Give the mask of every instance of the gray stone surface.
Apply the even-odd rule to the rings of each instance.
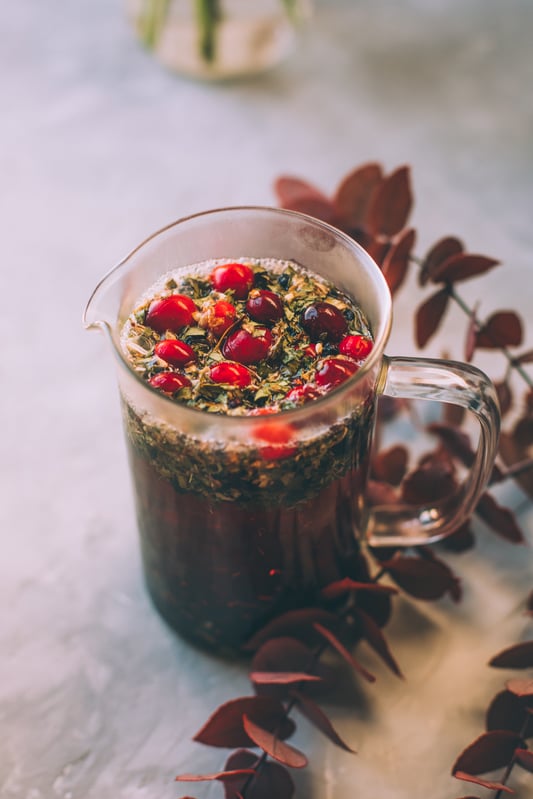
[[[190,737],[219,702],[248,691],[245,667],[202,656],[168,632],[151,607],[143,588],[111,356],[102,338],[83,332],[80,313],[98,278],[148,233],[179,216],[219,205],[274,202],[271,183],[282,171],[302,175],[330,192],[344,173],[365,160],[380,159],[389,170],[405,162],[413,166],[420,251],[445,232],[463,236],[470,250],[498,256],[505,264],[484,282],[483,297],[465,287],[467,298],[481,301],[481,312],[518,305],[531,318],[533,64],[530,47],[533,7],[528,0],[404,0],[318,2],[316,17],[293,58],[282,67],[252,82],[221,85],[194,83],[165,72],[136,44],[118,1],[17,0],[0,8],[0,143],[2,407],[0,610],[0,795],[6,799],[165,799],[183,794],[172,781],[179,771],[211,771],[223,765],[223,753],[191,743]],[[485,668],[490,654],[528,632],[518,608],[531,584],[531,550],[502,544],[480,527],[481,546],[472,554],[449,559],[466,583],[462,605],[402,603],[390,632],[393,648],[409,680],[399,683],[365,653],[360,656],[380,673],[377,685],[330,709],[337,727],[359,750],[356,758],[339,751],[303,723],[294,741],[312,755],[312,767],[296,776],[300,796],[317,799],[369,794],[384,799],[445,798],[462,792],[448,775],[456,753],[482,729],[483,709],[504,678]],[[405,291],[399,301],[390,352],[414,352],[411,334],[412,293]],[[530,503],[513,490],[503,496],[517,507],[531,543],[533,520]],[[453,341],[447,336],[434,345],[462,356],[462,327]],[[221,796],[219,785],[194,790],[199,797]],[[530,795],[532,779],[522,776],[522,798]]]

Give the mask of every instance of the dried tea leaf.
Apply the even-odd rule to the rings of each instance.
[[[498,730],[508,730],[518,734],[522,733],[526,739],[533,736],[533,718],[529,718],[527,727],[523,733],[527,717],[527,709],[528,699],[519,697],[507,690],[503,690],[494,697],[487,711],[486,722],[486,727],[487,731]]]
[[[394,674],[403,679],[403,675],[393,655],[383,634],[377,624],[371,616],[359,608],[357,611],[357,617],[361,624],[363,637],[373,649],[391,670]]]
[[[510,646],[496,655],[488,662],[491,667],[501,668],[520,669],[533,667],[533,640]]]
[[[462,253],[458,253],[448,257],[445,261],[441,262],[433,271],[431,278],[432,282],[437,283],[450,283],[459,282],[485,273],[499,264],[497,260],[485,256]]]
[[[494,532],[502,538],[514,544],[522,544],[526,542],[523,534],[518,525],[515,515],[510,509],[500,506],[492,496],[486,491],[481,497],[476,507],[476,512]]]
[[[396,445],[380,452],[373,457],[371,469],[372,476],[379,481],[383,481],[395,486],[400,484],[405,475],[407,467],[409,455],[406,447],[402,445]]]
[[[365,679],[369,682],[375,682],[375,676],[365,669],[359,661],[351,654],[337,637],[326,628],[318,623],[314,625],[317,631],[343,658],[351,667]]]
[[[333,599],[351,592],[367,592],[383,594],[396,594],[397,590],[391,586],[387,586],[376,583],[366,583],[353,580],[350,578],[344,578],[327,585],[321,592],[321,596],[325,599]]]
[[[382,566],[399,586],[410,595],[418,599],[431,600],[440,599],[448,593],[456,597],[457,585],[457,579],[449,567],[441,561],[409,556],[397,556],[392,559],[383,563]]]
[[[519,747],[524,748],[524,743],[519,736],[509,731],[497,730],[482,734],[465,749],[458,757],[452,769],[452,773],[455,777],[458,772],[465,772],[469,775],[479,775],[506,766],[512,761],[515,749]]]
[[[445,287],[432,295],[419,306],[415,315],[415,335],[416,343],[419,348],[423,348],[437,331],[442,321],[450,299],[449,291]]]
[[[335,614],[320,608],[304,608],[296,610],[289,611],[275,618],[252,636],[245,646],[246,651],[254,651],[265,642],[270,639],[282,636],[291,636],[303,641],[314,643],[317,639],[313,624],[317,622],[329,628],[335,629],[339,627],[339,619]]]
[[[490,790],[507,792],[508,793],[514,793],[514,791],[502,783],[483,779],[463,771],[458,771],[452,775],[461,780],[477,784]]]
[[[446,261],[449,257],[464,252],[464,246],[460,240],[452,236],[448,236],[436,242],[424,258],[419,276],[419,283],[423,286],[431,279],[436,268]]]
[[[517,749],[515,752],[515,762],[527,771],[533,774],[533,753],[531,750],[523,749]]]
[[[247,734],[252,741],[275,760],[291,768],[302,768],[306,766],[308,761],[305,755],[294,747],[287,744],[271,732],[256,724],[245,714],[243,717],[243,725]]]
[[[248,778],[224,784],[225,794],[226,799],[242,799],[241,791],[246,787],[246,799],[253,799],[292,799],[295,791],[295,787],[292,779],[286,768],[276,762],[266,761],[261,763],[260,767],[252,778]],[[238,750],[231,754],[226,763],[225,768],[229,770],[241,768],[256,768],[260,762],[258,756],[249,750]]]
[[[266,672],[252,671],[249,676],[251,681],[259,685],[288,685],[297,684],[301,682],[317,682],[323,679],[319,676],[309,674],[305,672]]]
[[[349,228],[362,228],[369,204],[373,194],[384,178],[380,163],[367,163],[355,169],[344,178],[335,192],[333,203],[337,213],[344,225]]]
[[[500,311],[491,315],[477,334],[476,344],[478,348],[493,349],[499,349],[503,347],[518,346],[522,343],[523,337],[523,328],[521,319],[515,311]]]
[[[365,225],[370,232],[375,235],[379,234],[390,237],[394,236],[404,228],[410,213],[412,205],[412,195],[410,186],[409,167],[404,166],[397,169],[383,180],[372,196],[365,219]]]
[[[506,415],[512,407],[513,397],[511,389],[507,380],[502,380],[494,383],[500,408],[501,415],[502,417]]]
[[[217,708],[204,725],[196,734],[193,739],[198,742],[217,747],[235,747],[248,746],[251,742],[243,727],[243,718],[244,714],[257,721],[268,730],[276,730],[279,736],[283,738],[289,737],[294,730],[294,723],[287,718],[283,704],[275,698],[263,696],[243,697],[228,701]]]
[[[411,255],[416,239],[416,231],[411,228],[402,231],[394,241],[381,263],[381,268],[386,280],[392,295],[396,293],[405,280],[407,275],[411,259]]]
[[[533,697],[533,679],[514,679],[506,681],[506,689],[512,693],[519,697]]]
[[[300,712],[318,729],[331,741],[337,746],[348,752],[355,754],[355,750],[346,744],[334,728],[330,720],[316,702],[297,690],[294,690],[290,693],[296,698]]]
[[[293,208],[295,201],[296,203],[303,198],[310,198],[328,202],[328,198],[317,188],[308,182],[296,177],[288,176],[281,176],[274,182],[274,191],[281,206],[285,208]]]

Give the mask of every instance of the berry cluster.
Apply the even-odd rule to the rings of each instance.
[[[143,361],[145,377],[151,386],[182,402],[204,408],[200,401],[208,388],[217,401],[208,410],[227,412],[240,408],[240,412],[251,413],[265,406],[272,412],[300,405],[317,398],[352,376],[371,351],[373,344],[367,325],[361,325],[362,313],[347,297],[300,269],[270,271],[240,262],[219,263],[210,269],[201,291],[191,297],[187,279],[178,284],[172,281],[178,292],[154,298],[132,315],[126,341],[130,360]],[[143,329],[142,344],[151,347],[143,360],[135,357],[139,352],[138,324]],[[212,387],[217,387],[218,395],[213,395]]]

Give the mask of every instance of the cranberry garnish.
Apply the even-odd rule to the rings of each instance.
[[[210,275],[210,279],[215,289],[221,292],[231,290],[237,299],[245,299],[253,285],[254,279],[254,274],[252,269],[246,264],[235,262],[220,265],[216,267]]]
[[[241,388],[247,387],[252,382],[252,376],[249,370],[244,366],[239,363],[221,362],[210,368],[210,379],[214,382],[227,384]]]
[[[275,293],[269,290],[254,290],[250,295],[246,304],[246,311],[253,320],[265,324],[273,324],[283,317],[283,304],[281,298]]]
[[[303,404],[309,401],[319,398],[321,394],[316,387],[310,384],[303,384],[305,385],[295,387],[288,392],[285,399],[298,404]]]
[[[174,332],[179,332],[193,321],[193,314],[197,309],[193,300],[188,296],[179,294],[175,294],[168,297],[155,300],[150,304],[146,317],[145,324],[161,334],[167,330]]]
[[[346,380],[359,369],[359,365],[354,360],[347,358],[343,359],[337,358],[328,358],[323,361],[321,367],[317,372],[315,376],[316,384],[322,387],[330,388],[339,384]]]
[[[347,323],[345,318],[341,311],[333,304],[325,302],[316,302],[306,308],[301,315],[301,324],[310,337],[312,341],[326,340],[331,341],[339,341],[343,336],[347,329]]]
[[[159,389],[165,393],[172,394],[187,386],[191,386],[191,381],[183,374],[172,372],[161,372],[151,377],[149,382],[152,387]]]
[[[254,428],[252,435],[259,442],[267,442],[259,446],[259,452],[264,459],[271,460],[275,460],[288,457],[295,454],[298,449],[295,443],[294,438],[295,432],[292,426],[283,422],[275,421],[262,424]]]
[[[174,366],[183,366],[196,360],[196,354],[192,347],[183,341],[170,339],[160,341],[156,344],[154,352],[157,357],[163,360],[167,363]]]
[[[256,364],[267,356],[273,340],[272,333],[266,328],[255,328],[258,335],[254,335],[241,327],[229,335],[223,345],[222,350],[225,357],[242,364]]]
[[[213,304],[207,304],[202,311],[198,319],[198,324],[204,328],[207,328],[215,337],[219,338],[234,322],[237,316],[237,312],[235,306],[231,303],[225,300],[219,300]]]
[[[361,360],[367,357],[372,350],[373,346],[372,340],[366,337],[359,335],[348,335],[339,343],[339,352],[357,360]]]

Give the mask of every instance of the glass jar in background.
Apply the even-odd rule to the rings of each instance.
[[[200,0],[126,0],[128,15],[140,40],[164,66],[178,73],[201,79],[218,80],[251,76],[275,66],[288,56],[294,47],[300,25],[311,13],[311,0]]]

